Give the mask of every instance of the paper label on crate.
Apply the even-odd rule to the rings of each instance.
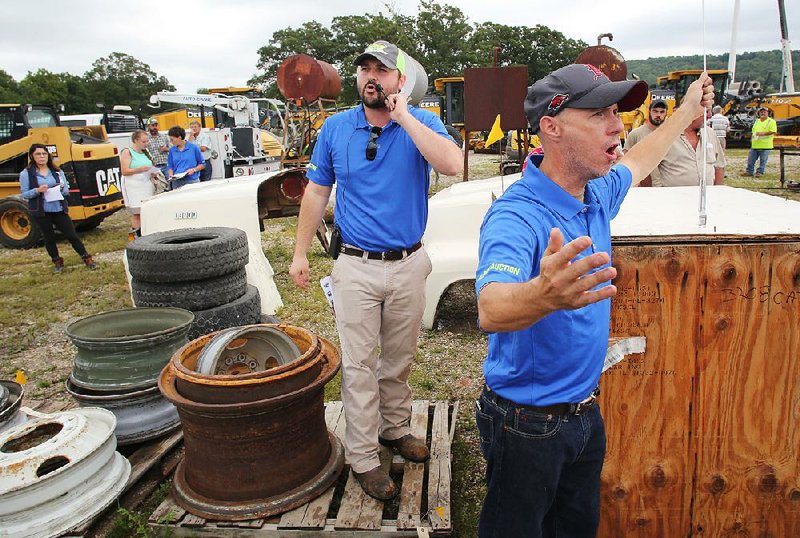
[[[331,308],[334,308],[333,292],[333,288],[332,279],[330,275],[324,277],[319,281],[320,285]]]
[[[604,361],[603,372],[604,372],[624,359],[626,355],[633,354],[644,353],[646,349],[646,338],[642,336],[621,339],[612,345],[608,347]]]

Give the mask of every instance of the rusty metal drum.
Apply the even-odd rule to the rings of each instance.
[[[231,376],[178,377],[177,363],[185,367],[190,361],[172,361],[162,372],[159,381],[161,392],[178,408],[184,432],[185,457],[176,470],[174,488],[177,503],[189,512],[209,519],[244,520],[278,514],[299,506],[320,495],[335,483],[344,465],[344,450],[339,439],[327,430],[324,414],[324,386],[340,370],[339,352],[329,341],[314,335],[319,347],[315,357],[309,357],[277,376],[292,377],[294,370],[303,371],[305,365],[316,361],[320,366],[317,375],[297,389],[259,400],[247,400],[248,393],[230,382],[220,387],[213,387],[213,378]],[[218,394],[227,390],[241,397],[222,398],[226,403],[206,403],[187,397],[178,385],[179,378],[183,387],[194,386],[193,394],[216,390]],[[249,386],[257,391],[258,382],[268,385],[271,375],[250,380]],[[182,352],[198,352],[187,345]]]
[[[590,46],[582,52],[576,59],[574,63],[579,64],[589,64],[594,66],[601,70],[611,81],[619,81],[626,80],[627,76],[627,65],[623,57],[620,52],[613,48],[605,45]]]
[[[278,88],[282,95],[288,99],[297,100],[302,100],[307,104],[314,102],[320,98],[332,100],[337,98],[341,92],[341,78],[335,69],[329,64],[305,54],[296,54],[286,58],[278,69],[277,76],[277,82]]]

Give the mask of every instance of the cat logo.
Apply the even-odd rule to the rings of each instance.
[[[106,170],[98,170],[96,173],[96,179],[98,194],[102,196],[108,196],[119,192],[119,187],[120,167],[113,167]]]

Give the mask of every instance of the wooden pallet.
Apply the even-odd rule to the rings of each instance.
[[[413,401],[411,427],[415,435],[430,438],[431,459],[425,464],[409,462],[383,447],[380,455],[382,463],[402,485],[398,499],[387,506],[365,494],[346,465],[341,479],[321,496],[298,508],[273,518],[233,522],[210,521],[190,514],[178,506],[171,495],[149,516],[149,525],[174,536],[220,536],[255,537],[284,536],[308,537],[329,534],[334,537],[384,537],[449,535],[452,530],[450,495],[451,471],[451,446],[459,403]],[[326,404],[325,414],[328,427],[341,439],[344,435],[345,421],[341,401]]]
[[[85,524],[73,529],[61,538],[102,536],[106,535],[116,516],[117,507],[133,509],[152,493],[159,484],[173,473],[182,453],[180,445],[183,438],[183,431],[179,429],[169,435],[147,442],[122,448],[131,465],[131,474],[120,498],[107,509]],[[51,414],[70,409],[76,406],[75,401],[44,401],[27,399],[23,401],[23,406],[40,413]]]

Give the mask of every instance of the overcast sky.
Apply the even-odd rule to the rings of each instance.
[[[0,66],[18,81],[37,68],[83,75],[95,60],[116,51],[129,54],[149,65],[155,72],[166,77],[181,92],[193,92],[202,87],[243,85],[256,71],[257,49],[268,42],[274,31],[316,20],[327,26],[334,16],[386,12],[385,1],[367,0],[193,0],[183,1],[73,0],[1,0],[5,24],[0,35]],[[658,2],[643,0],[526,0],[450,0],[449,4],[459,6],[472,23],[489,21],[509,25],[543,25],[595,45],[598,33],[613,32],[615,46],[627,60],[669,55],[702,54],[703,47],[702,0],[669,0]],[[777,0],[741,0],[737,52],[780,49],[780,32]],[[711,55],[730,51],[734,0],[705,0],[706,50]],[[800,0],[786,0],[789,35],[796,50],[800,41]],[[418,9],[418,0],[387,0],[397,11],[414,16]]]

